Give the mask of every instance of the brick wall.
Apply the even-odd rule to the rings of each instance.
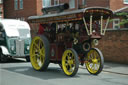
[[[113,30],[113,31],[111,30],[106,32],[106,35],[101,39],[98,47],[102,52],[104,56],[106,62],[107,61],[119,63],[128,64],[128,29],[126,30],[124,30],[120,29],[122,30]]]
[[[4,16],[3,5],[4,4],[0,4],[0,8],[2,8],[2,19]]]
[[[87,5],[88,7],[95,6],[108,7],[109,7],[109,0],[86,0]]]
[[[37,15],[42,15],[42,10],[41,12],[42,6],[42,0],[37,0],[37,2],[36,6],[37,10],[36,9],[37,13],[36,11]]]
[[[22,17],[27,18],[29,16],[37,15],[37,11],[39,11],[39,7],[37,10],[37,6],[40,5],[35,3],[37,3],[36,0],[27,0],[23,0],[23,9],[21,9],[15,10],[14,7],[14,0],[4,0],[4,6],[5,12],[4,10],[5,14],[5,18],[21,18]],[[39,2],[40,4],[40,0],[37,0]]]
[[[127,6],[128,6],[128,4],[124,4],[123,1],[125,0],[110,0],[110,9],[114,10],[113,11],[124,7]]]

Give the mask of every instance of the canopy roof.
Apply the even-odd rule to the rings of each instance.
[[[33,23],[43,23],[41,24],[51,23],[52,21],[52,23],[56,22],[54,23],[59,22],[65,22],[69,21],[82,20],[84,16],[86,20],[90,20],[89,19],[91,15],[93,16],[93,20],[97,20],[100,19],[101,16],[103,16],[103,19],[107,19],[110,15],[110,18],[113,14],[113,12],[109,9],[102,7],[90,7],[88,8],[80,9],[78,10],[62,12],[58,13],[50,14],[39,16],[31,16],[28,18],[28,22]]]

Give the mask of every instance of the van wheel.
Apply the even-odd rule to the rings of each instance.
[[[6,56],[2,54],[4,53],[0,52],[0,62],[6,62],[7,60]]]
[[[30,62],[30,56],[27,56],[25,57],[27,62]]]

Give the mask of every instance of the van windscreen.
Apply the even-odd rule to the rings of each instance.
[[[30,30],[28,29],[18,29],[19,31],[19,36],[22,38],[26,37],[30,37]]]

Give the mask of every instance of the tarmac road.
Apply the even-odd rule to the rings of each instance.
[[[30,63],[25,62],[25,60],[21,59],[23,60],[19,59],[21,60],[9,60],[8,62],[4,63],[0,63],[0,85],[128,85],[128,65],[115,64],[111,63],[105,63],[105,65],[104,69],[101,74],[97,75],[99,76],[90,75],[84,67],[80,67],[80,68],[76,76],[72,77],[65,76],[63,72],[59,66],[60,65],[54,64],[50,64],[47,71],[43,72],[35,71],[32,67]]]

